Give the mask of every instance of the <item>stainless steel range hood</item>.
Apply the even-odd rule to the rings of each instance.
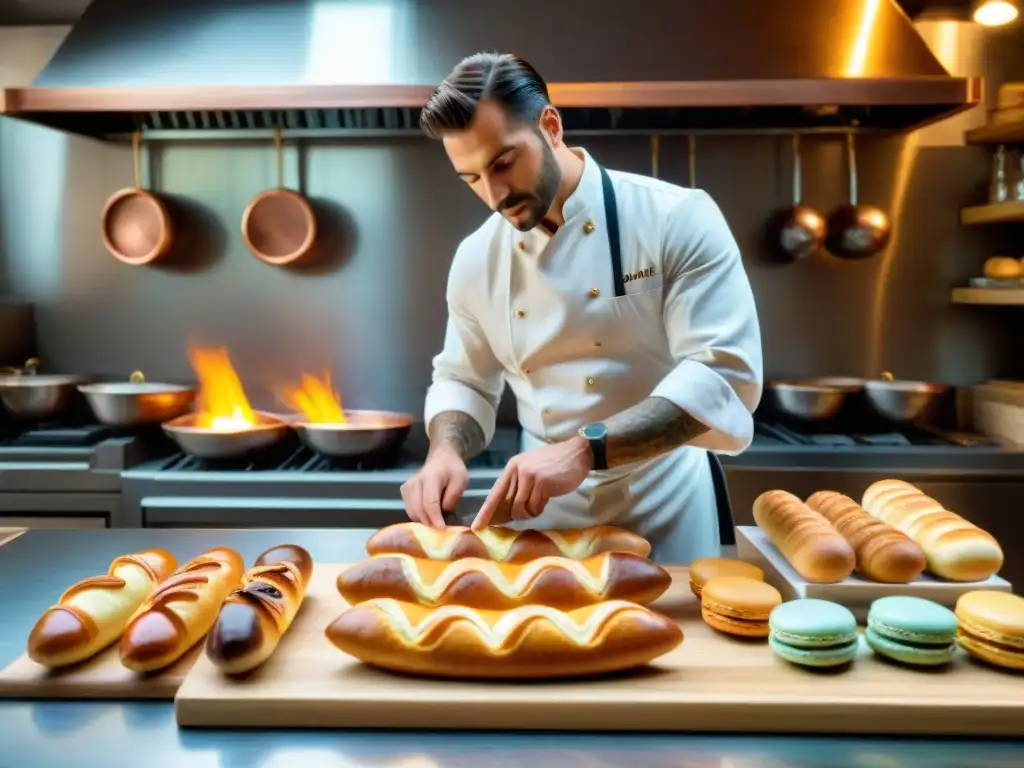
[[[981,80],[949,76],[894,0],[524,0],[501,4],[469,0],[174,0],[170,2],[94,0],[31,88],[0,91],[0,112],[78,133],[105,137],[132,130],[220,131],[263,130],[282,120],[292,131],[415,130],[418,110],[445,73],[465,54],[480,50],[512,50],[528,58],[545,76],[570,130],[739,130],[841,128],[856,123],[865,128],[904,131],[969,108],[981,100]]]

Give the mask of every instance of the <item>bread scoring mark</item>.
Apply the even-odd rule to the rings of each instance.
[[[434,645],[426,644],[433,631],[443,625],[461,624],[469,626],[493,653],[506,654],[516,651],[524,638],[526,625],[534,621],[548,623],[576,645],[584,646],[596,643],[600,633],[612,618],[623,613],[639,613],[646,617],[653,615],[652,611],[631,602],[619,600],[608,601],[572,611],[563,611],[543,605],[525,605],[506,611],[484,611],[457,605],[442,606],[428,611],[419,623],[414,624],[401,602],[388,598],[381,598],[368,601],[348,610],[374,610],[382,613],[390,627],[408,644],[427,651],[442,641],[444,632],[436,634]]]
[[[501,594],[510,598],[518,598],[529,593],[533,588],[537,580],[550,570],[562,570],[568,572],[595,598],[599,599],[607,591],[611,560],[607,554],[596,556],[601,558],[599,571],[595,573],[588,567],[589,563],[559,556],[546,556],[521,564],[501,564],[494,561],[476,558],[466,558],[448,563],[433,581],[424,580],[417,566],[416,558],[401,553],[385,556],[399,558],[405,579],[421,597],[434,603],[445,594],[457,580],[467,573],[476,572],[485,575],[492,586]]]
[[[459,536],[474,536],[482,543],[490,559],[501,562],[508,559],[516,542],[525,531],[519,531],[501,526],[491,526],[480,531],[474,532],[467,528],[460,528],[457,532],[450,529],[435,529],[419,524],[411,524],[413,533],[427,557],[436,560],[448,560],[459,543]],[[578,531],[572,531],[572,539],[568,538],[565,532],[553,530],[532,532],[546,537],[567,557],[579,559],[593,552],[594,540],[598,531],[590,529],[582,529]]]
[[[115,590],[122,589],[126,583],[124,579],[116,576],[105,575],[86,578],[72,585],[66,589],[59,599],[58,604],[63,603],[85,590],[96,589]]]

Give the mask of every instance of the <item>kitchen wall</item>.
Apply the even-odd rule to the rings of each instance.
[[[480,223],[488,212],[452,173],[440,145],[418,138],[308,142],[299,154],[290,146],[285,161],[288,185],[299,182],[319,206],[331,259],[314,271],[281,270],[260,263],[247,252],[239,234],[239,221],[248,199],[275,183],[273,148],[257,144],[157,144],[146,151],[147,182],[175,202],[180,241],[175,258],[162,268],[128,268],[107,255],[100,241],[99,214],[107,195],[133,183],[130,150],[0,118],[0,278],[3,292],[35,302],[41,355],[51,370],[124,375],[141,368],[150,379],[189,377],[186,342],[227,345],[257,407],[274,407],[270,389],[278,382],[329,366],[348,406],[421,411],[432,356],[440,347],[445,322],[444,289],[448,266],[457,243]],[[696,181],[720,203],[742,248],[759,307],[768,377],[822,374],[872,375],[891,369],[897,376],[966,385],[994,376],[1023,378],[1024,325],[1019,310],[951,306],[949,289],[980,273],[984,257],[998,253],[1024,256],[1020,227],[962,229],[958,209],[983,200],[990,172],[990,150],[962,146],[962,128],[985,120],[983,110],[905,137],[861,139],[858,145],[860,199],[886,208],[895,221],[893,243],[886,255],[863,263],[846,263],[827,257],[786,267],[768,263],[761,240],[765,221],[773,208],[791,200],[788,137],[700,137]],[[988,32],[967,25],[922,26],[922,31],[951,70],[990,77],[990,94],[1003,79],[1024,80],[1024,33]],[[825,211],[847,198],[845,147],[840,137],[804,141],[805,201]],[[646,139],[603,136],[583,142],[599,161],[613,168],[644,173],[650,170]],[[686,185],[686,138],[662,139],[661,176]]]

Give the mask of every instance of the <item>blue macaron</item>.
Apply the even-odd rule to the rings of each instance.
[[[915,666],[936,666],[949,663],[955,657],[958,622],[955,614],[944,606],[927,599],[905,596],[889,596],[873,601],[869,611],[865,638],[872,649],[879,655],[904,664]]]
[[[842,605],[826,600],[808,598],[790,601],[777,606],[769,616],[769,645],[775,654],[788,662],[809,667],[834,667],[848,663],[855,658],[858,648],[857,624],[853,613]]]

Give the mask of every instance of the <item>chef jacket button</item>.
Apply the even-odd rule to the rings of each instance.
[[[594,386],[596,382],[594,378],[590,376],[587,380],[588,387],[589,386]]]
[[[543,415],[550,415],[551,413],[551,409],[549,408],[545,408],[541,411]]]
[[[591,297],[598,297],[600,294],[600,290],[596,287],[594,287],[590,289],[589,293]]]
[[[524,318],[526,313],[522,310],[518,310],[517,312],[516,310],[516,316],[519,320],[520,319]]]
[[[533,370],[532,368],[527,368],[523,370],[526,375],[532,374]]]
[[[527,245],[524,241],[520,241],[519,240],[518,245],[519,250],[524,251],[528,250],[527,249]]]
[[[596,228],[592,221],[588,220],[583,224],[582,230],[583,229],[584,234],[590,234],[594,232]]]
[[[599,341],[595,341],[594,340],[593,345],[596,348],[598,348],[602,347],[602,343]]]

